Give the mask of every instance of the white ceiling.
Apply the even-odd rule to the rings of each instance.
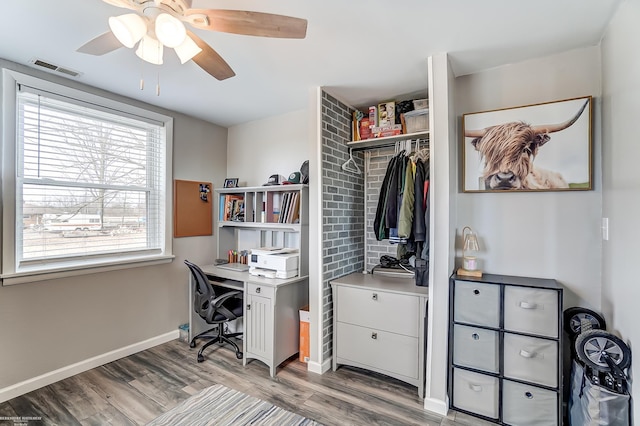
[[[82,44],[108,30],[107,18],[128,12],[98,0],[4,0],[0,14],[0,58],[27,65],[35,58],[82,73],[76,81],[203,119],[226,127],[307,107],[310,87],[324,86],[353,106],[364,106],[425,89],[427,78],[427,56],[448,51],[454,73],[459,76],[506,64],[582,47],[597,45],[621,0],[310,0],[193,0],[192,7],[247,10],[287,15],[308,19],[307,38],[300,40],[261,38],[192,29],[221,55],[235,71],[236,76],[223,81],[216,80],[191,61],[181,65],[173,52],[165,50],[165,65],[157,66],[142,62],[131,49],[122,48],[100,57],[75,52]],[[145,81],[145,90],[138,88],[141,74]],[[161,92],[158,97],[154,91],[158,78]]]

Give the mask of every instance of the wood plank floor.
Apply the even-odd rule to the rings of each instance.
[[[119,425],[143,425],[200,390],[218,383],[261,399],[329,426],[387,425],[470,426],[491,424],[460,413],[453,413],[444,418],[424,411],[416,388],[391,378],[356,368],[346,367],[320,375],[307,372],[306,365],[293,358],[285,362],[278,370],[275,378],[270,378],[268,367],[255,359],[244,368],[231,349],[217,345],[207,348],[204,363],[196,363],[196,349],[190,349],[186,343],[176,340],[93,369],[0,404],[0,426],[22,424],[6,418],[42,418],[23,424],[34,425]]]

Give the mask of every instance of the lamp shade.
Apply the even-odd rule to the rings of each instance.
[[[163,62],[163,45],[157,40],[147,35],[145,35],[140,42],[136,51],[136,55],[147,62],[158,65],[161,65]]]
[[[110,29],[118,40],[125,46],[132,49],[136,43],[147,33],[147,26],[145,20],[140,15],[133,13],[114,17],[110,17],[108,21]]]
[[[181,45],[175,47],[175,51],[179,58],[182,64],[183,64],[191,59],[203,50],[187,35]]]
[[[465,227],[463,230],[464,241],[463,246],[463,269],[470,271],[474,271],[478,269],[477,255],[479,251],[479,246],[477,236],[470,227]]]
[[[162,44],[170,48],[174,48],[180,45],[184,42],[186,35],[186,29],[181,21],[167,13],[160,13],[155,20],[155,32],[158,39]]]

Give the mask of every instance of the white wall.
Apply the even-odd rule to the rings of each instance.
[[[187,270],[182,261],[187,258],[197,263],[211,261],[216,257],[214,236],[173,239],[173,247],[176,258],[169,264],[144,267],[22,284],[0,288],[0,398],[8,387],[94,357],[177,330],[178,325],[187,322],[190,307],[188,303]],[[222,182],[226,174],[226,148],[227,130],[216,125],[83,86],[74,81],[0,60],[0,66],[37,76],[150,109],[174,117],[174,179],[180,179]]]
[[[601,98],[600,48],[595,46],[547,57],[505,66],[456,79],[456,106],[459,128],[462,114],[592,95],[594,100],[593,163],[594,174],[593,191],[583,191],[530,193],[457,193],[457,257],[461,257],[460,233],[463,227],[469,225],[478,233],[484,270],[491,273],[556,279],[565,286],[564,307],[580,305],[600,311],[601,307],[601,242],[600,230],[602,205],[601,148],[600,124]],[[462,157],[460,153],[458,170],[462,170]]]
[[[640,99],[640,52],[638,44],[640,37],[640,0],[630,0],[623,3],[611,22],[602,42],[603,103],[602,109],[603,134],[603,216],[609,218],[611,238],[603,243],[603,270],[602,307],[607,323],[608,330],[620,336],[633,350],[639,348],[634,343],[640,342],[640,311],[637,304],[640,299],[640,285],[635,257],[639,254],[640,228],[637,221],[640,216],[640,182],[637,165],[640,154],[640,144],[637,137]],[[634,412],[639,412],[640,382],[633,381]],[[632,377],[640,376],[636,352],[636,360],[632,366]]]
[[[287,178],[292,172],[300,171],[300,167],[305,160],[309,160],[308,111],[304,109],[243,124],[229,128],[228,140],[227,163],[228,177],[238,177],[241,186],[259,186],[267,182],[268,178],[274,174],[279,174]]]

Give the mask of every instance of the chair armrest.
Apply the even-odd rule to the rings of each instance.
[[[216,308],[220,307],[225,301],[233,297],[237,297],[238,295],[242,295],[243,292],[239,290],[233,290],[228,292],[227,292],[210,300],[210,304]]]

